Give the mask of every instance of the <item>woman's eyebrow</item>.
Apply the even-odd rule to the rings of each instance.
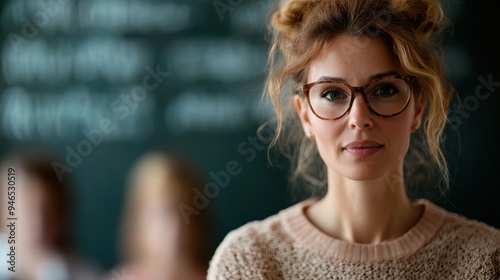
[[[386,76],[395,75],[402,75],[399,72],[395,71],[388,71],[390,72],[386,72],[378,74],[373,75],[369,77],[369,81]]]
[[[346,80],[338,77],[323,76],[321,77],[316,81],[325,81],[340,82],[344,82],[345,84]]]
[[[393,75],[401,75],[399,72],[395,71],[390,71],[386,72],[375,74],[369,77],[369,81],[386,76]],[[324,81],[341,82],[346,83],[346,80],[342,78],[339,77],[323,76],[316,81]]]

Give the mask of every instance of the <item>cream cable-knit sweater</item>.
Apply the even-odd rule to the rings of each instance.
[[[500,280],[500,231],[481,222],[470,220],[456,214],[450,213],[427,200],[421,199],[416,202],[425,206],[425,212],[415,226],[402,236],[393,240],[374,245],[351,243],[332,238],[315,227],[304,214],[304,209],[314,201],[310,200],[299,203],[281,212],[262,221],[251,222],[229,233],[217,250],[210,264],[208,279],[491,279]]]

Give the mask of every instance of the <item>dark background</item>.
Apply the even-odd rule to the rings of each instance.
[[[54,153],[67,165],[66,157],[87,139],[83,132],[98,129],[101,119],[110,119],[115,127],[112,133],[104,133],[102,142],[92,146],[77,166],[63,176],[75,182],[76,210],[75,229],[78,248],[86,256],[96,260],[107,270],[119,263],[117,239],[127,176],[132,164],[146,151],[160,149],[185,156],[197,162],[206,175],[224,170],[228,161],[236,160],[243,169],[209,204],[215,209],[216,222],[213,227],[217,237],[214,246],[231,230],[251,220],[262,219],[296,202],[288,185],[286,168],[272,168],[268,162],[266,152],[255,149],[255,158],[237,148],[256,134],[256,129],[271,113],[259,101],[266,73],[267,44],[264,23],[273,1],[184,0],[180,1],[88,0],[40,1],[14,0],[0,2],[1,37],[0,116],[0,156],[19,150],[42,150]],[[433,186],[424,186],[411,192],[416,196],[429,198],[447,209],[500,228],[500,193],[498,180],[500,149],[498,143],[500,86],[492,88],[490,96],[481,101],[474,96],[476,87],[481,85],[480,77],[500,82],[499,57],[500,44],[498,38],[500,24],[496,4],[492,1],[461,1],[442,1],[446,14],[454,24],[442,42],[449,75],[463,104],[463,113],[458,112],[459,99],[454,100],[447,130],[447,154],[451,171],[451,188],[443,198]],[[156,89],[149,91],[141,102],[126,104],[121,95],[129,96],[147,74],[146,67],[168,73]],[[215,8],[227,5],[224,11]]]

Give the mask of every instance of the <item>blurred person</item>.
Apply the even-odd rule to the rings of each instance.
[[[110,276],[112,280],[129,279],[126,277],[136,277],[133,279],[163,280],[172,279],[205,279],[209,260],[211,256],[211,233],[208,222],[209,208],[202,209],[196,214],[190,215],[180,211],[181,205],[195,208],[193,204],[193,189],[202,189],[204,180],[199,170],[189,161],[180,157],[170,156],[160,152],[152,152],[145,155],[136,163],[131,172],[126,199],[122,231],[122,251],[125,262],[123,266],[116,268]]]
[[[216,251],[210,265],[207,279],[500,279],[500,231],[488,225],[445,210],[426,199],[411,200],[407,197],[405,171],[410,175],[415,168],[423,168],[429,174],[437,170],[438,182],[448,187],[448,167],[442,151],[442,136],[453,90],[444,76],[434,40],[446,21],[440,3],[436,0],[282,0],[272,16],[270,25],[273,35],[269,58],[271,66],[267,91],[276,112],[277,129],[274,141],[293,162],[292,179],[300,179],[311,187],[324,190],[324,195],[318,199],[308,199],[262,221],[251,222],[229,233]],[[419,151],[411,145],[420,140]]]
[[[14,206],[13,213],[16,218],[15,225],[15,243],[8,243],[6,238],[12,236],[9,228],[2,226],[0,230],[2,236],[1,240],[2,244],[1,255],[5,257],[10,250],[10,246],[14,245],[16,258],[15,273],[8,271],[9,262],[1,261],[0,279],[31,280],[88,280],[103,279],[104,275],[97,266],[86,261],[79,257],[74,247],[71,227],[74,202],[71,193],[71,188],[68,177],[61,182],[51,164],[56,161],[48,156],[37,154],[16,154],[4,159],[1,165],[1,176],[2,187],[0,212],[3,221],[9,221],[6,217],[12,217],[8,209],[9,205]],[[14,196],[14,203],[8,203],[7,196],[8,168],[13,168],[15,172],[15,193],[8,193]]]

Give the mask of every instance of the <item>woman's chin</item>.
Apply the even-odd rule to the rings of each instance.
[[[336,172],[340,174],[340,175],[353,181],[372,181],[381,179],[388,176],[384,176],[390,173],[386,170],[381,170],[378,168],[373,167],[375,168],[356,168],[352,170],[348,170],[344,172]]]

